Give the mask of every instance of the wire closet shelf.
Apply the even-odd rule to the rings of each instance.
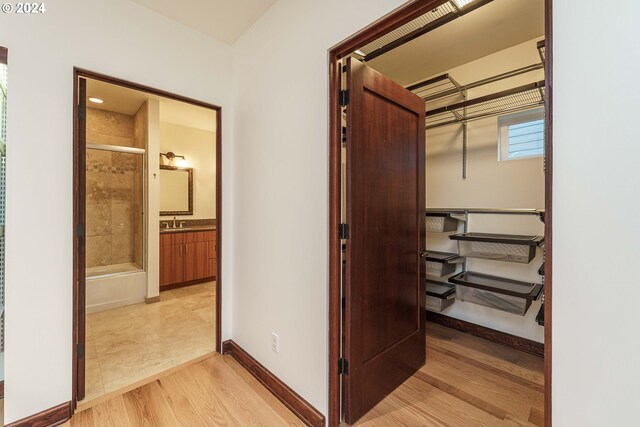
[[[533,83],[474,99],[457,103],[432,110],[426,111],[426,128],[428,129],[485,118],[508,113],[518,112],[545,105],[545,81],[539,81]]]

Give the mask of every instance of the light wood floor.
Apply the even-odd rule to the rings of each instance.
[[[427,365],[380,403],[357,423],[358,427],[423,426],[458,427],[543,426],[543,359],[495,344],[428,322]],[[249,426],[253,425],[274,426],[302,426],[301,422],[231,357],[217,355],[75,415],[69,427],[108,427],[145,426],[160,427]]]
[[[148,304],[143,303],[125,306],[87,315],[86,356],[86,398],[79,404],[84,405],[104,396],[174,367],[215,351],[215,309],[216,305],[215,282],[209,282],[161,292],[159,302]]]
[[[210,358],[148,384],[76,414],[65,426],[74,427],[201,427],[227,426],[303,426],[296,416],[285,407],[233,359],[229,356],[214,355]]]
[[[543,426],[544,390],[543,359],[471,336],[427,321],[427,363],[422,369],[382,401],[355,425],[359,427],[388,426],[445,426],[458,427]]]

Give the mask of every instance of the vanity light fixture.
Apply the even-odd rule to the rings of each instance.
[[[162,156],[166,157],[168,161],[170,166],[173,166],[176,158],[178,158],[182,159],[180,166],[184,166],[183,165],[182,163],[186,163],[186,157],[182,155],[176,155],[175,153],[168,151],[170,152],[164,153],[160,153],[161,159],[162,161]]]
[[[89,97],[88,100],[93,103],[102,104],[104,101],[102,99],[95,97]]]

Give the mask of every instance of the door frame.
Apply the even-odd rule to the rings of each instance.
[[[357,49],[448,1],[446,0],[414,0],[397,9],[331,48],[328,55],[329,87],[329,213],[329,348],[328,427],[337,427],[340,422],[340,408],[341,392],[339,368],[341,345],[341,313],[342,307],[341,280],[341,248],[339,234],[339,226],[341,222],[341,112],[339,102],[339,92],[341,88],[341,69],[336,62]],[[544,418],[546,427],[552,427],[551,407],[552,403],[552,357],[552,217],[553,151],[552,135],[553,55],[552,0],[545,0],[545,50],[546,54],[545,73],[546,88],[545,105],[545,276],[544,298],[545,302],[544,345]]]
[[[86,171],[80,168],[81,162],[79,156],[80,140],[79,136],[78,107],[78,78],[88,78],[194,105],[216,111],[216,247],[217,251],[216,256],[216,351],[222,355],[221,316],[222,272],[222,126],[222,107],[158,89],[77,67],[74,67],[73,72],[73,236],[73,332],[72,355],[72,405],[74,410],[77,406],[78,388],[78,347],[80,343],[85,344],[86,337],[84,328],[80,328],[81,308],[79,302],[79,288],[77,282],[79,271],[79,262],[77,254],[80,238],[77,233],[80,222],[80,206],[86,206],[86,191],[80,188],[80,180],[81,174],[86,175]]]

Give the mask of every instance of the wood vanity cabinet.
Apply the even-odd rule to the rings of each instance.
[[[172,232],[160,234],[160,288],[164,287],[214,279],[216,274],[216,231],[193,231],[191,232]]]

